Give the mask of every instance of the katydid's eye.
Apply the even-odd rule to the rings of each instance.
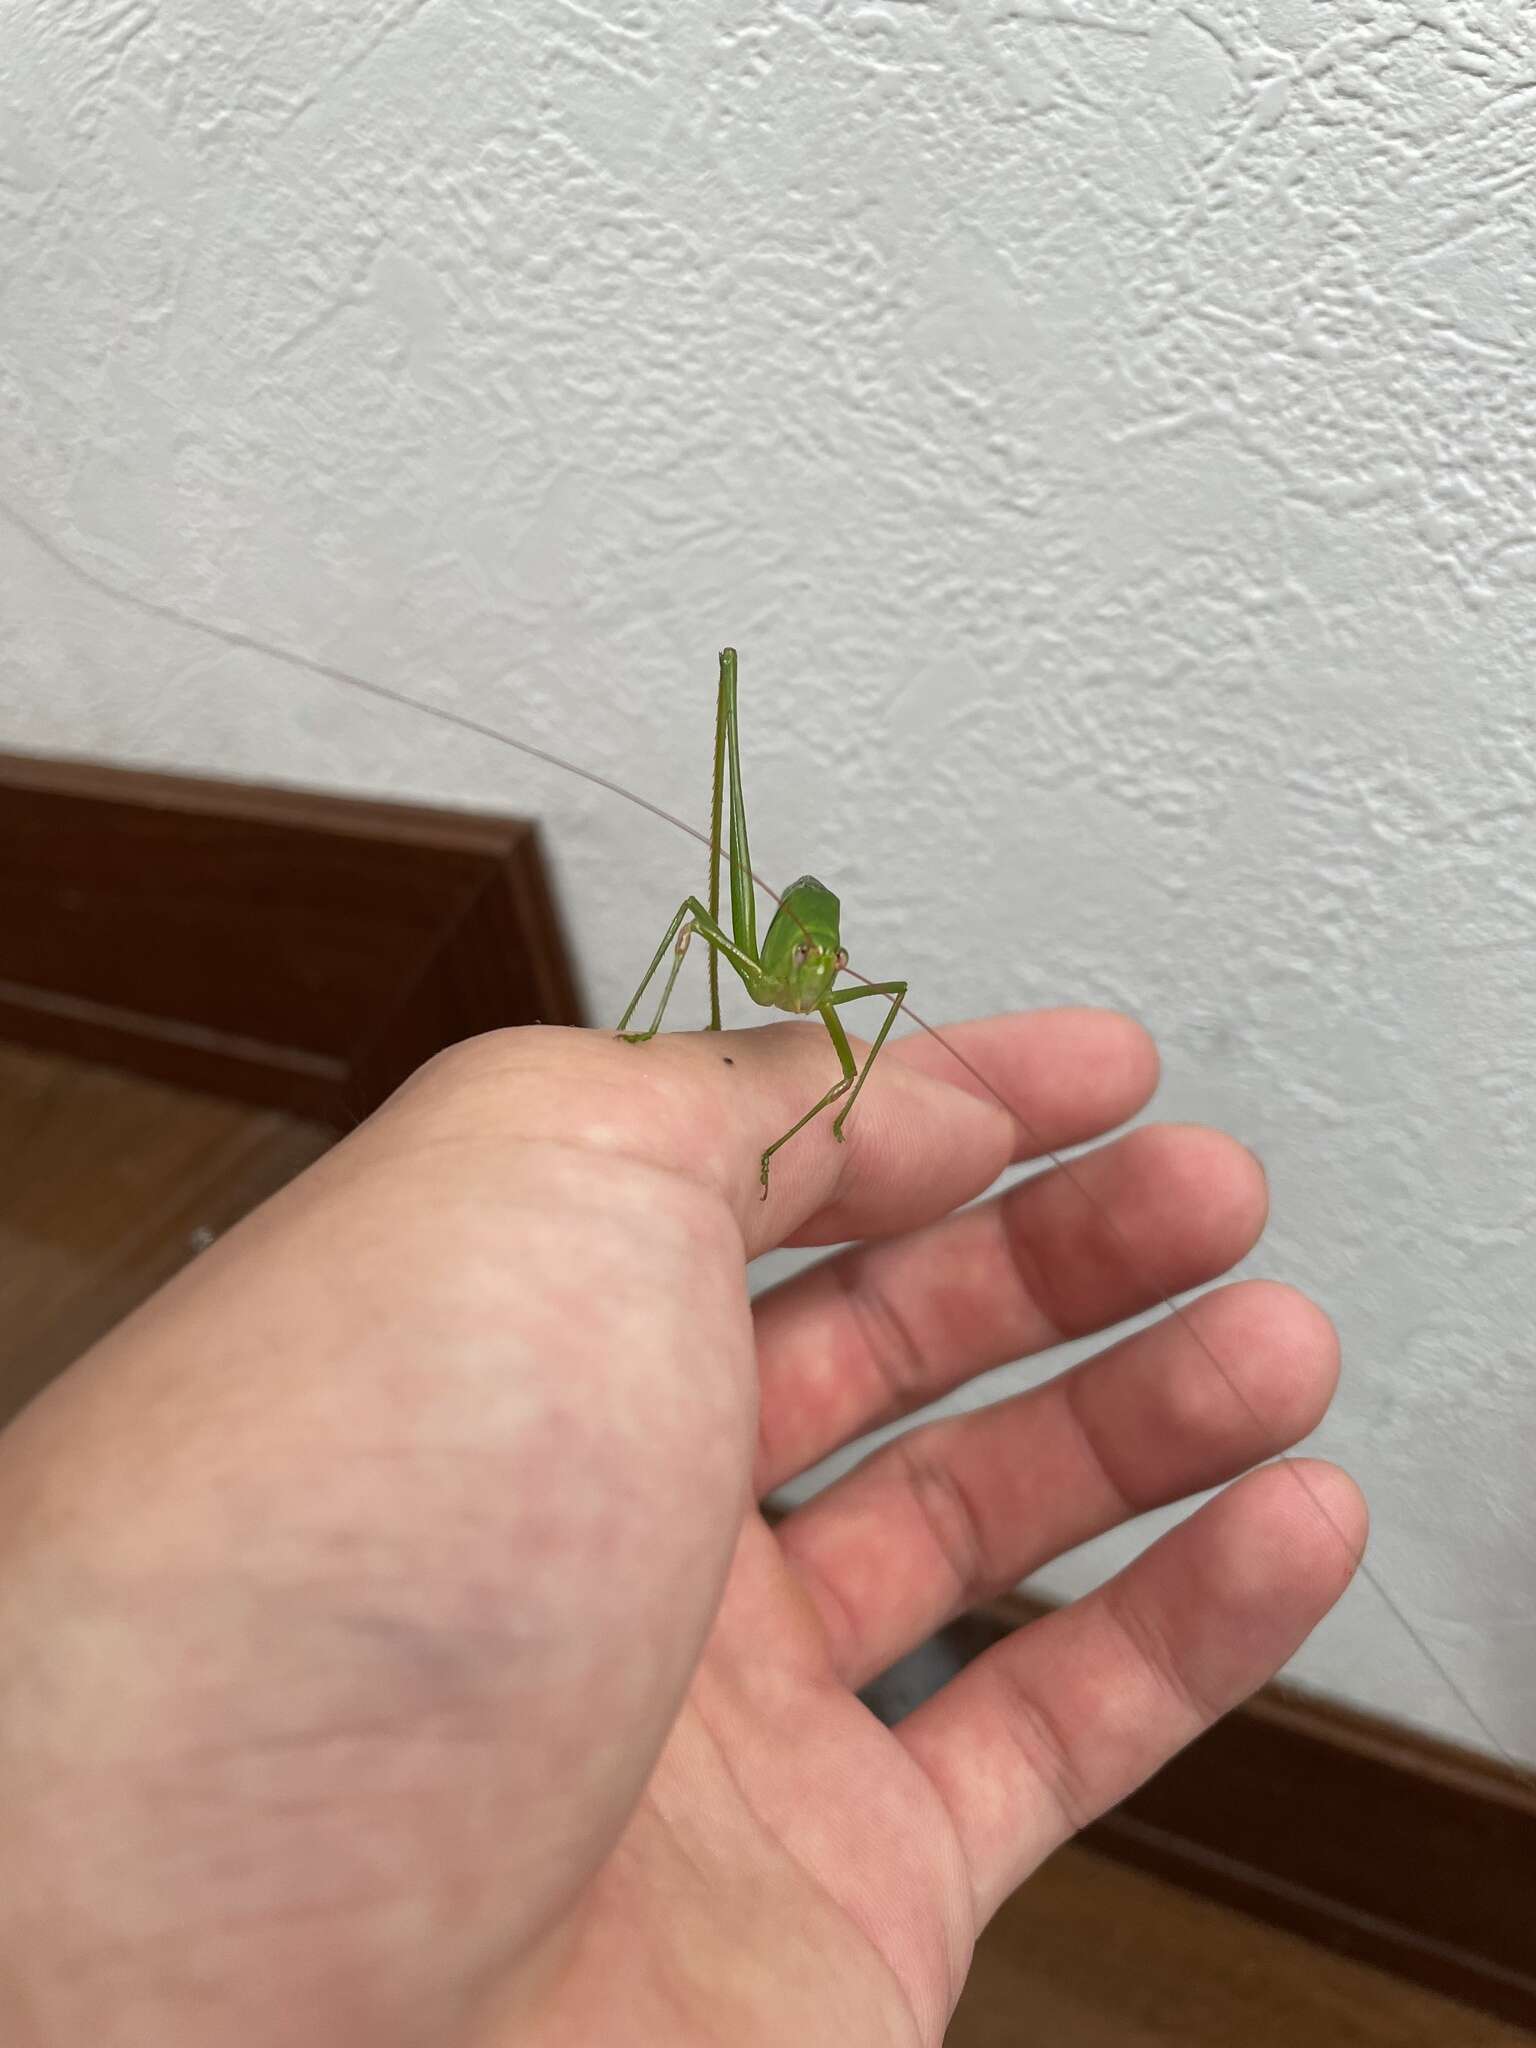
[[[809,952],[808,946],[803,943],[794,948],[793,960],[796,967],[803,967],[806,963]]]
[[[835,957],[836,971],[841,972],[847,968],[848,956],[846,950],[839,948]]]

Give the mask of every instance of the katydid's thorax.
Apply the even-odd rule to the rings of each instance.
[[[829,993],[847,958],[840,945],[840,908],[838,898],[813,876],[801,876],[786,890],[765,935],[760,951],[761,983],[753,992],[754,1001],[798,1014],[814,1011]]]

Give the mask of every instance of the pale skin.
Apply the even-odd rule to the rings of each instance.
[[[590,2043],[937,2048],[986,1919],[1047,1853],[1275,1671],[1341,1592],[1364,1533],[1359,1495],[1334,1467],[1306,1466],[1320,1510],[1288,1469],[1249,1470],[1316,1424],[1333,1388],[1337,1354],[1327,1318],[1291,1289],[1251,1282],[1208,1294],[1189,1312],[1244,1393],[1238,1401],[1179,1324],[1161,1323],[1032,1392],[903,1438],[772,1529],[756,1503],[834,1447],[1005,1360],[1114,1323],[1145,1304],[1085,1201],[1056,1175],[956,1215],[1023,1147],[1010,1117],[923,1040],[890,1043],[841,1145],[811,1133],[786,1151],[762,1202],[761,1149],[824,1086],[825,1040],[815,1023],[658,1040],[643,1060],[604,1035],[548,1030],[495,1035],[438,1060],[318,1166],[206,1253],[0,1434],[0,2031],[7,2048],[249,2048],[502,2048]],[[1224,1272],[1263,1225],[1264,1178],[1243,1148],[1209,1130],[1153,1127],[1113,1142],[1080,1167],[1156,1286],[1176,1291]],[[1099,1593],[1009,1638],[893,1731],[878,1724],[854,1690],[949,1617],[1131,1512],[1234,1481]],[[958,1041],[1054,1146],[1111,1130],[1150,1094],[1156,1056],[1127,1019],[1073,1010],[958,1026]],[[779,1242],[864,1242],[748,1309],[743,1260]]]

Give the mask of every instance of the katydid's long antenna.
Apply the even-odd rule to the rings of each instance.
[[[0,499],[0,515],[66,572],[108,598],[175,627],[200,633],[236,650],[254,652],[331,683],[431,717],[470,734],[502,744],[619,797],[709,847],[710,837],[653,801],[594,770],[470,716],[246,632],[219,624],[150,598],[105,577],[78,560],[11,505]],[[752,879],[775,903],[781,899],[754,872]]]
[[[709,848],[717,878],[719,858],[730,856],[718,841],[649,799],[598,772],[470,716],[234,628],[230,628],[147,597],[88,568],[2,498],[0,516],[67,573],[108,598],[175,627],[200,633],[235,649],[260,654],[328,682],[435,719],[477,737],[501,744],[623,799]],[[1094,1196],[1068,1159],[1042,1144],[1027,1119],[943,1033],[904,1002],[899,1006],[912,1022],[933,1039],[1014,1119],[1040,1158],[1050,1162],[1108,1230],[1132,1279],[1176,1320],[1259,1430],[1264,1420],[1184,1309],[1145,1276],[1139,1257],[1109,1209]],[[1536,1784],[1536,1772],[1507,1747],[1380,1577],[1374,1572],[1293,1458],[1283,1454],[1279,1459],[1343,1549],[1353,1569],[1368,1584],[1494,1752],[1524,1778]],[[777,904],[783,899],[750,868],[752,882]],[[849,965],[842,971],[868,985],[871,978]]]

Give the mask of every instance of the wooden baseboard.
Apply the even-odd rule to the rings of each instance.
[[[533,823],[520,820],[28,757],[0,756],[0,1037],[346,1127],[374,1107],[424,1059],[448,1044],[503,1024],[583,1021]]]
[[[1087,1846],[1197,1893],[1526,2028],[1536,2030],[1536,1792],[1523,1774],[1481,1756],[1277,1684],[1219,1723],[1086,1833]],[[1012,1595],[961,1621],[865,1695],[878,1712],[893,1720],[948,1675],[1045,1610],[1036,1602]]]

